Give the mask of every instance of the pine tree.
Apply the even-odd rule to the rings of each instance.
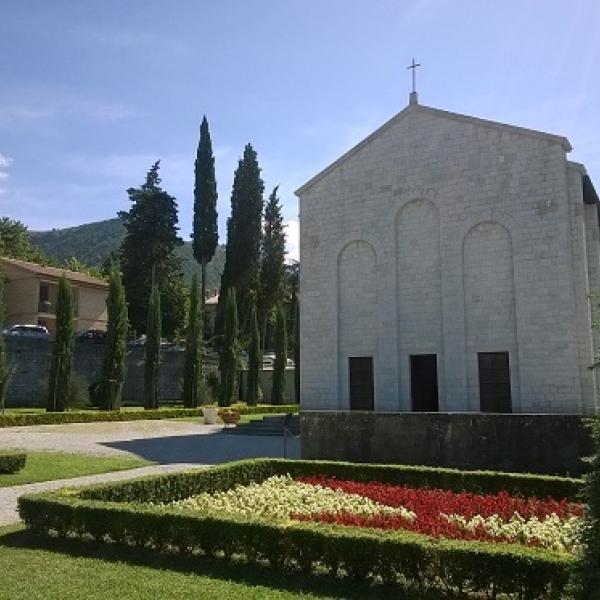
[[[0,274],[0,412],[4,412],[7,389],[12,370],[9,364],[7,357],[4,337],[1,332],[4,328],[6,311],[5,310],[5,281],[4,276]]]
[[[283,290],[285,279],[285,248],[286,238],[281,210],[281,205],[277,194],[278,186],[273,189],[265,207],[264,216],[264,233],[262,241],[262,256],[260,274],[260,292],[261,308],[260,313],[262,348],[264,353],[266,340],[267,322],[273,310],[277,303],[283,301]]]
[[[70,385],[74,334],[74,306],[71,285],[64,275],[59,279],[56,315],[56,334],[53,346],[49,386],[49,393],[47,403],[47,411],[60,412],[66,410]]]
[[[272,386],[271,403],[275,405],[279,405],[284,403],[284,399],[286,383],[287,349],[287,344],[286,317],[284,308],[280,302],[277,307],[276,311],[275,334],[275,358],[273,370],[273,379]]]
[[[600,417],[596,416],[588,422],[594,448],[594,455],[589,459],[589,469],[584,478],[583,496],[587,507],[582,533],[583,550],[575,567],[571,584],[571,596],[577,600],[600,600]]]
[[[248,143],[244,150],[243,158],[239,160],[238,167],[235,172],[231,200],[231,214],[227,222],[227,241],[225,263],[221,281],[221,287],[214,332],[218,335],[222,334],[227,290],[235,287],[242,326],[242,331],[248,331],[250,299],[257,293],[259,275],[262,231],[261,220],[262,216],[264,184],[260,176],[260,171],[255,150]]]
[[[190,408],[196,408],[202,401],[202,320],[203,316],[200,306],[198,294],[198,278],[195,273],[192,280],[190,293],[189,313],[186,340],[183,391],[183,402],[185,407]]]
[[[155,409],[159,407],[160,354],[161,330],[161,309],[160,294],[157,286],[153,284],[148,305],[148,317],[145,352],[144,379],[144,407],[147,409]]]
[[[118,213],[127,231],[120,249],[120,258],[124,284],[129,306],[129,323],[138,334],[146,331],[148,303],[154,274],[154,281],[159,287],[163,302],[164,333],[171,336],[183,323],[179,296],[175,307],[170,301],[170,295],[165,291],[176,280],[181,280],[181,259],[174,254],[175,248],[183,243],[178,236],[178,213],[176,200],[160,187],[161,180],[159,174],[160,161],[156,161],[147,174],[145,183],[138,188],[129,188],[127,192],[132,203],[130,211]],[[174,312],[176,316],[169,317]]]
[[[106,340],[103,362],[100,398],[103,407],[107,410],[120,410],[122,389],[126,371],[127,343],[128,324],[127,305],[121,272],[116,264],[112,265],[109,275],[109,287],[108,296],[106,301],[108,317]]]
[[[211,138],[207,119],[204,115],[200,130],[200,137],[195,165],[194,211],[193,228],[193,253],[196,260],[201,266],[201,309],[204,313],[204,303],[206,296],[206,268],[208,263],[214,255],[218,243],[217,198],[217,190],[214,161]]]
[[[256,304],[254,304],[251,311],[250,322],[250,339],[248,351],[248,370],[247,391],[246,398],[247,404],[253,406],[257,404],[259,399],[259,380],[262,363],[262,354],[260,344],[260,337],[257,314]]]
[[[221,385],[219,401],[219,406],[230,406],[234,398],[236,385],[239,356],[238,333],[238,318],[236,294],[235,288],[228,288],[225,309],[224,331],[223,340],[220,357],[220,367]]]

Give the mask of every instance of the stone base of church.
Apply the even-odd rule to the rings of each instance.
[[[301,446],[302,458],[358,462],[407,464],[567,475],[579,475],[585,470],[581,458],[591,453],[591,440],[580,415],[529,414],[433,413],[394,413],[343,411],[302,411],[301,416]]]

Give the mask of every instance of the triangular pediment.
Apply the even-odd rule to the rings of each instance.
[[[306,191],[339,166],[359,152],[363,148],[371,143],[396,124],[417,114],[429,114],[445,119],[461,122],[486,128],[490,128],[510,133],[544,140],[562,146],[566,153],[572,150],[571,144],[566,137],[521,127],[483,119],[442,110],[417,104],[411,104],[401,111],[364,139],[296,190],[295,194],[300,195]]]

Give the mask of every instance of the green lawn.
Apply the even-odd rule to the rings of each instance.
[[[25,468],[16,474],[0,474],[0,487],[4,487],[36,482],[53,480],[130,469],[152,464],[139,458],[99,456],[67,453],[49,452],[28,452]]]
[[[288,600],[300,598],[386,600],[439,598],[439,595],[405,594],[397,589],[386,589],[338,581],[323,577],[308,577],[298,574],[282,573],[241,563],[233,564],[220,560],[203,557],[186,557],[158,554],[152,551],[133,550],[112,545],[78,541],[41,538],[18,526],[0,528],[0,597],[4,600],[30,600],[54,598],[65,600],[94,599],[144,600],[157,598],[240,600]]]

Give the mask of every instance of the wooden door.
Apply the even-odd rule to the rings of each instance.
[[[479,378],[480,400],[480,411],[485,412],[508,413],[512,412],[509,352],[487,352],[478,354]]]
[[[374,388],[373,361],[372,357],[349,357],[349,378],[350,410],[374,411]]]
[[[412,410],[420,412],[438,412],[438,388],[437,365],[437,355],[433,354],[427,355],[414,355],[410,357],[411,383],[411,392]]]

